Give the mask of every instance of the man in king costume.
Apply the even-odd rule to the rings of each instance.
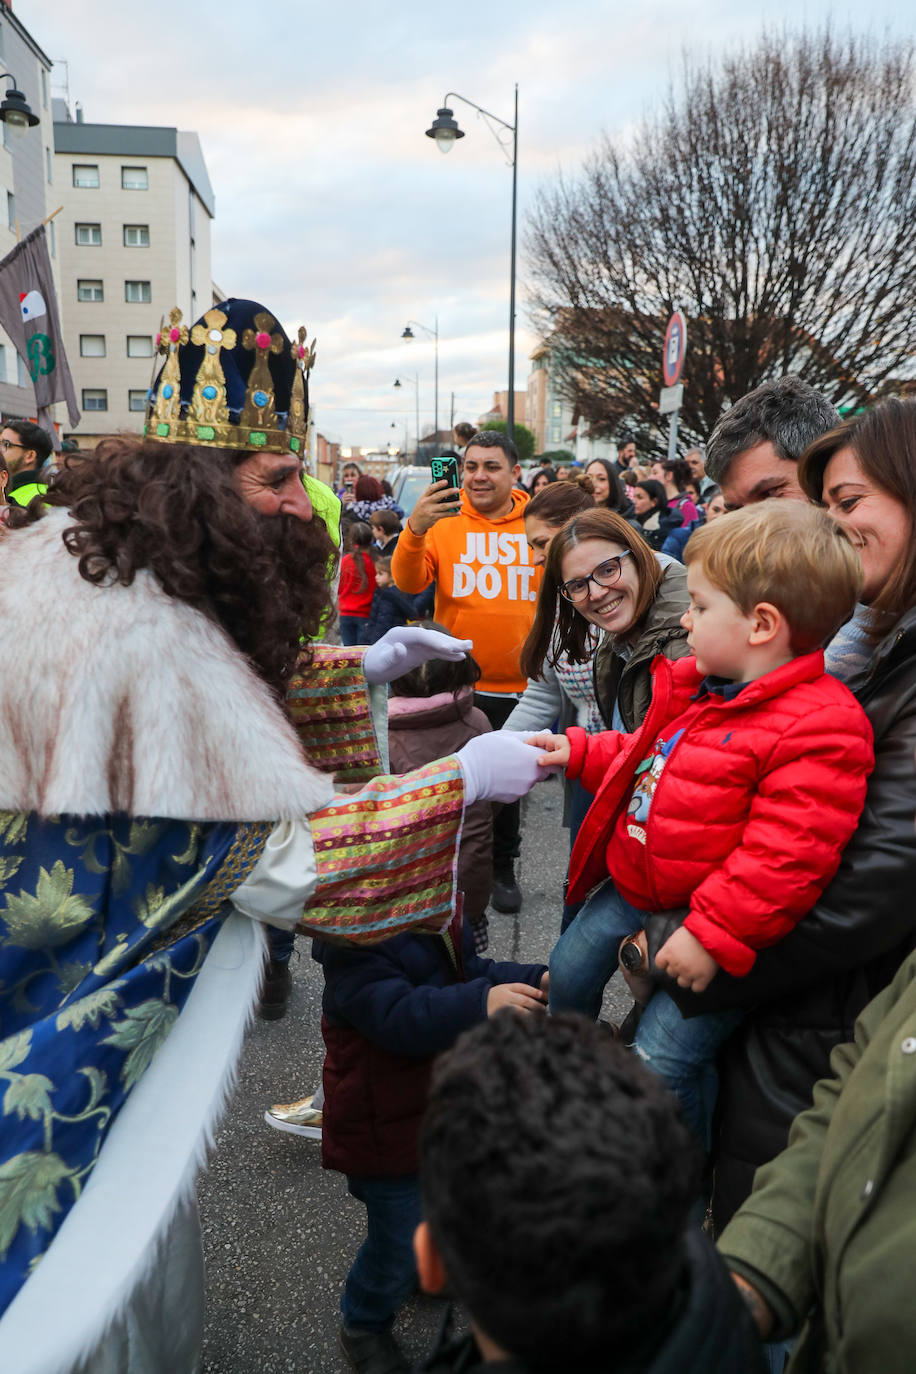
[[[0,1196],[0,1365],[21,1374],[145,1374],[194,1370],[201,1341],[203,1273],[193,1182],[232,1075],[261,975],[264,923],[351,941],[374,941],[415,927],[441,931],[454,913],[456,848],[464,805],[478,799],[511,800],[533,785],[539,756],[516,737],[488,736],[450,758],[398,778],[382,776],[370,691],[430,656],[461,656],[469,644],[416,629],[395,630],[368,651],[313,643],[326,613],[336,551],[301,482],[313,346],[288,339],[269,312],[254,302],[229,299],[188,330],[176,309],[157,343],[164,362],[152,392],[144,438],[114,437],[54,479],[41,514],[23,512],[0,540],[0,610],[5,630],[0,682]]]

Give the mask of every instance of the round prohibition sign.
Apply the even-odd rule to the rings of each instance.
[[[671,387],[677,384],[681,375],[686,351],[687,337],[687,325],[685,317],[681,311],[677,311],[669,319],[665,336],[663,356],[663,379],[666,387]]]

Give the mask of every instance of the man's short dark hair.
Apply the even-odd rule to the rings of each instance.
[[[578,1016],[525,1016],[501,1011],[461,1037],[453,1050],[437,1061],[421,1137],[420,1177],[425,1215],[453,1289],[485,1334],[532,1370],[604,1368],[644,1346],[665,1323],[685,1268],[685,1237],[690,1210],[700,1191],[700,1153],[662,1081],[597,1025]]]
[[[11,430],[16,433],[25,449],[34,449],[37,456],[36,467],[40,468],[53,451],[53,446],[51,438],[45,429],[29,420],[21,419],[4,420],[2,427]]]
[[[518,452],[514,443],[503,432],[495,430],[480,430],[473,435],[466,447],[499,448],[505,455],[509,461],[510,467],[519,464]]]
[[[839,423],[839,413],[829,401],[810,385],[796,376],[791,375],[764,383],[744,396],[720,417],[708,441],[705,463],[706,474],[719,485],[735,458],[760,443],[770,441],[780,459],[796,463],[809,444]]]

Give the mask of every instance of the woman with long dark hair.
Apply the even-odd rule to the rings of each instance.
[[[667,495],[663,484],[652,478],[636,482],[630,489],[637,523],[643,536],[653,550],[660,550],[666,536],[666,531],[661,524],[667,512]]]
[[[633,505],[612,463],[605,459],[595,458],[587,464],[584,475],[591,481],[596,506],[619,513],[629,520],[633,514]]]
[[[526,731],[546,728],[559,716],[560,728],[577,723],[594,732],[610,728],[632,731],[642,722],[651,700],[651,662],[658,653],[675,660],[689,653],[681,618],[688,605],[685,570],[674,562],[663,569],[640,535],[618,513],[580,505],[563,523],[552,528],[548,523],[551,502],[554,518],[561,514],[558,499],[567,483],[542,493],[526,510],[526,532],[532,549],[545,564],[534,623],[522,651],[522,667],[530,682],[506,727]],[[573,841],[593,797],[577,782],[568,795],[566,811]],[[592,560],[585,572],[594,574],[584,597],[562,591],[576,574],[572,562]],[[564,910],[564,930],[578,908]]]
[[[690,653],[680,619],[688,605],[685,570],[675,563],[663,569],[644,541],[620,515],[596,508],[575,516],[564,525],[550,543],[533,626],[522,650],[522,667],[530,679],[539,677],[545,664],[555,667],[561,655],[573,663],[587,663],[594,653],[594,685],[596,699],[605,727],[630,732],[642,721],[651,699],[651,661],[659,652],[674,660]],[[593,634],[597,630],[600,641],[597,651],[593,651]]]
[[[534,475],[530,483],[529,490],[532,497],[538,495],[543,488],[558,481],[558,476],[552,467],[545,467],[538,470]]]

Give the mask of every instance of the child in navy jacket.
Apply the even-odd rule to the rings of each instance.
[[[415,606],[414,598],[399,590],[394,584],[391,577],[391,556],[380,556],[375,557],[376,587],[372,599],[364,643],[374,644],[390,629],[421,618]]]
[[[314,940],[313,955],[323,966],[322,1033],[326,1044],[322,1157],[324,1166],[346,1174],[349,1192],[366,1205],[368,1232],[347,1277],[341,1301],[341,1344],[351,1363],[388,1353],[392,1370],[407,1368],[388,1331],[396,1312],[417,1286],[413,1236],[421,1215],[418,1175],[418,1137],[434,1055],[450,1047],[461,1033],[505,1006],[542,1014],[546,1005],[546,966],[496,962],[476,956],[469,926],[463,924],[460,910],[442,935],[405,934],[364,949]]]

